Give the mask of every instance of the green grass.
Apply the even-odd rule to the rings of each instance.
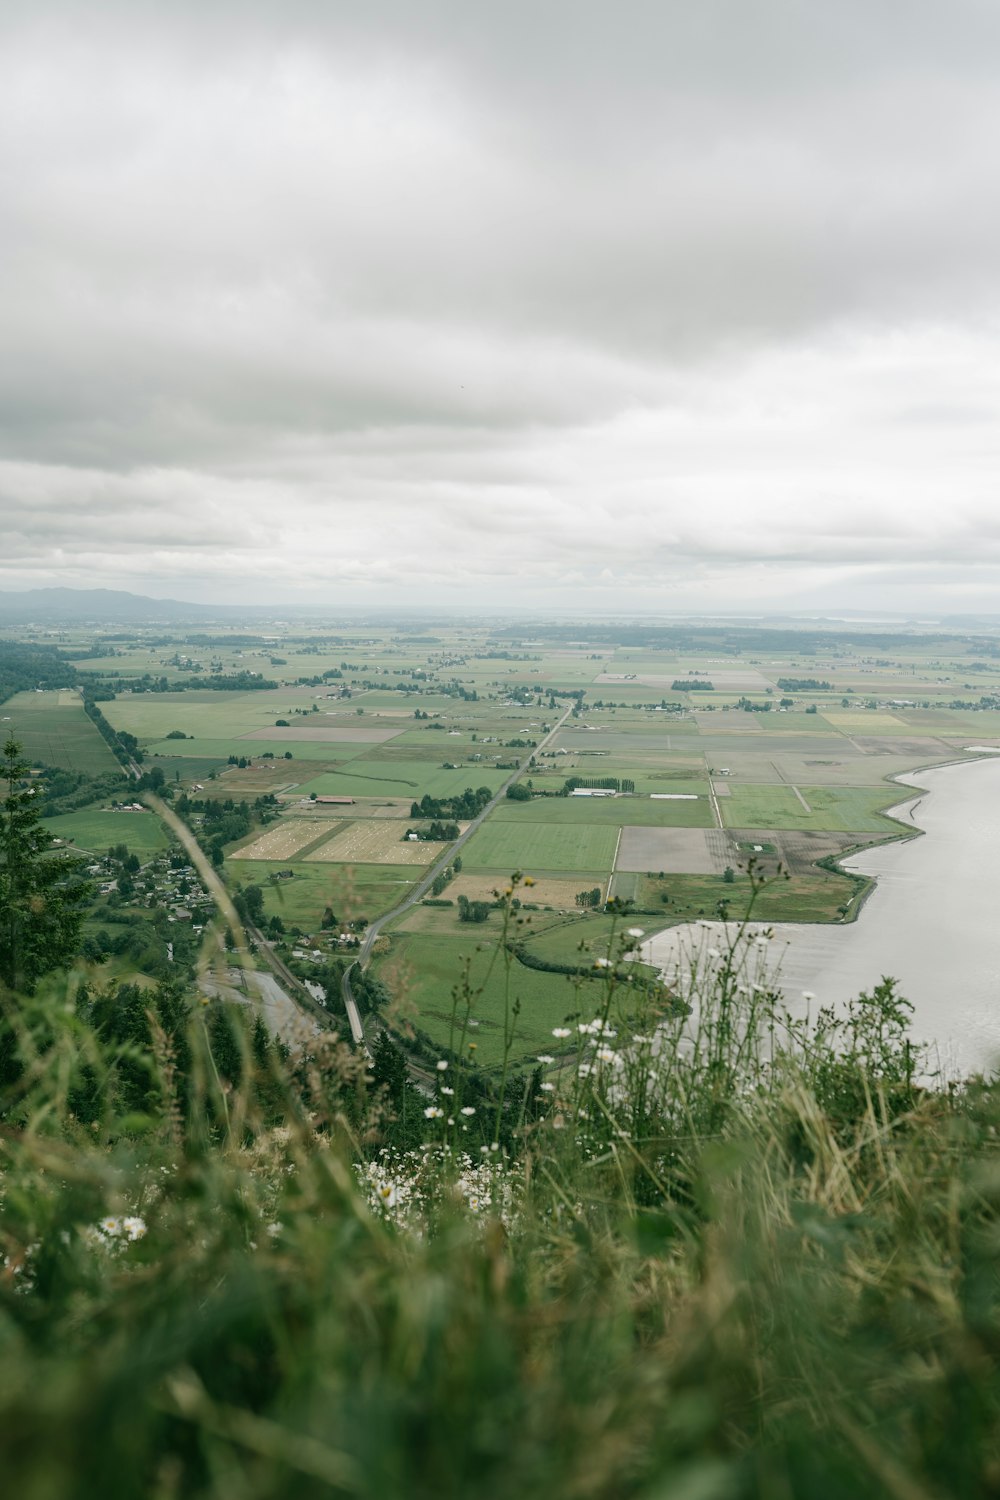
[[[130,850],[139,854],[155,852],[166,847],[170,841],[159,819],[152,812],[134,813],[114,812],[94,808],[57,816],[43,820],[43,827],[54,837],[73,842],[78,848],[102,853],[113,845],[124,843]]]
[[[491,821],[525,824],[537,822],[553,825],[577,826],[583,824],[625,826],[706,827],[712,824],[707,782],[679,781],[668,784],[671,790],[681,793],[694,792],[698,797],[698,802],[663,800],[638,795],[610,798],[536,797],[529,803],[504,798],[491,816]]]
[[[422,869],[404,866],[323,864],[288,861],[235,861],[226,865],[227,880],[232,884],[259,884],[265,891],[265,910],[268,916],[277,915],[288,925],[298,926],[304,931],[318,931],[324,910],[329,904],[341,921],[364,917],[370,920],[397,905],[422,875]],[[271,884],[268,878],[274,871],[295,870],[293,879]]]
[[[600,1003],[602,986],[594,980],[576,984],[566,976],[529,969],[512,960],[509,977],[499,959],[490,972],[491,942],[500,930],[500,915],[496,912],[484,926],[469,927],[466,935],[458,938],[406,933],[393,935],[390,953],[376,962],[373,971],[414,1014],[415,1024],[444,1047],[449,1043],[453,989],[465,983],[466,962],[472,989],[484,991],[476,998],[472,1014],[476,1025],[469,1030],[468,1039],[476,1043],[476,1062],[489,1069],[499,1068],[503,1060],[505,995],[520,1002],[521,1010],[514,1029],[512,1055],[520,1064],[556,1047],[551,1032],[570,1015],[594,1016]]]
[[[4,739],[9,731],[20,741],[26,759],[34,765],[41,764],[97,775],[118,770],[118,764],[96,727],[87,716],[76,694],[66,691],[26,692],[15,695],[0,706],[0,720],[10,720],[0,724]]]
[[[900,802],[906,795],[905,789],[885,787],[799,787],[810,811],[806,811],[790,786],[754,786],[730,782],[730,796],[718,799],[725,826],[737,828],[809,829],[858,832],[889,832],[898,825],[880,815],[880,810]]]
[[[714,920],[719,914],[717,908],[719,900],[730,901],[729,916],[736,918],[745,910],[751,894],[750,884],[746,875],[737,875],[733,882],[726,882],[721,875],[670,874],[664,877],[619,873],[614,876],[613,894],[622,900],[631,900],[644,912],[656,912],[656,917],[636,916],[635,923],[651,929],[704,917]],[[824,871],[779,880],[765,886],[756,899],[753,909],[754,918],[767,921],[808,922],[840,922],[839,907],[856,892],[849,878]],[[661,901],[664,894],[670,897],[668,902]]]
[[[523,823],[489,819],[463,849],[463,864],[468,869],[496,869],[509,873],[517,869],[530,873],[541,871],[607,870],[611,868],[618,839],[617,825],[528,822]]]
[[[316,776],[302,783],[302,794],[372,796],[381,794],[419,801],[425,794],[439,799],[457,795],[467,788],[485,786],[495,791],[509,773],[480,765],[467,765],[451,771],[442,769],[440,763],[407,762],[397,766],[374,760],[360,760],[349,764],[345,769]]]

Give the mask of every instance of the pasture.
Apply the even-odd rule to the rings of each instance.
[[[881,815],[882,811],[904,799],[906,792],[897,787],[830,787],[754,786],[730,784],[730,796],[719,802],[724,824],[729,828],[784,829],[810,829],[852,832],[883,832],[899,831],[899,825]]]
[[[81,849],[101,854],[114,845],[124,843],[131,851],[141,855],[155,852],[168,846],[170,840],[159,819],[151,811],[135,812],[116,811],[93,808],[43,819],[43,826],[49,834]]]
[[[490,819],[473,836],[463,851],[463,864],[470,869],[492,869],[510,873],[518,869],[533,875],[538,871],[554,872],[563,870],[607,872],[611,868],[619,833],[618,825],[587,823],[576,824],[532,822],[524,824]]]

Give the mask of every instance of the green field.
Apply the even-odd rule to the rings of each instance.
[[[590,825],[689,827],[710,827],[713,821],[706,783],[676,782],[671,787],[681,792],[692,791],[698,795],[698,802],[661,800],[639,795],[602,798],[545,797],[527,803],[504,798],[489,820],[525,825],[536,822],[569,826]]]
[[[113,845],[124,843],[130,850],[139,854],[150,853],[166,847],[170,841],[159,819],[151,812],[117,812],[98,809],[85,809],[80,811],[44,819],[44,827],[52,836],[75,844],[78,848],[96,852],[104,852]]]
[[[14,695],[0,706],[0,731],[12,733],[20,743],[26,758],[33,765],[41,764],[98,775],[118,770],[118,764],[99,732],[84,711],[80,698],[73,690],[40,692],[24,692]]]
[[[579,825],[533,822],[523,824],[489,819],[470,841],[462,854],[466,869],[496,869],[509,873],[519,869],[529,873],[540,871],[608,871],[611,867],[618,839],[618,827],[614,825],[586,824]]]
[[[718,801],[725,825],[732,828],[781,829],[810,829],[855,832],[890,832],[899,826],[881,815],[879,811],[905,799],[906,789],[888,787],[803,787],[799,789],[810,810],[806,811],[790,786],[751,786],[730,784],[730,795]]]
[[[512,1055],[516,1061],[529,1061],[539,1053],[556,1052],[562,1045],[552,1038],[552,1029],[575,1017],[591,1018],[598,1012],[605,990],[601,983],[526,968],[512,959],[508,974],[500,957],[493,961],[491,938],[500,932],[500,914],[495,914],[483,927],[469,928],[469,937],[458,938],[406,933],[393,936],[390,954],[377,960],[372,969],[404,1008],[415,1010],[414,1023],[445,1048],[451,1039],[452,991],[465,985],[466,961],[470,987],[477,993],[472,1010],[473,1024],[466,1038],[475,1044],[475,1060],[486,1068],[497,1068],[503,1061],[505,999],[519,1000],[521,1009],[514,1028]]]
[[[640,912],[628,921],[651,931],[700,918],[716,919],[719,901],[729,901],[729,916],[742,919],[749,907],[752,891],[748,877],[739,873],[731,884],[718,875],[673,874],[662,877],[618,872],[614,876],[613,893],[618,899],[633,901]],[[754,918],[768,921],[835,922],[841,919],[840,907],[852,897],[855,888],[849,878],[818,869],[812,873],[783,878],[765,886],[755,898],[752,910]]]
[[[314,864],[289,861],[255,861],[227,863],[226,873],[229,884],[259,884],[265,892],[265,910],[268,916],[279,915],[285,923],[309,932],[318,930],[324,910],[329,905],[340,921],[347,922],[364,917],[369,920],[395,906],[421,877],[424,870],[410,866]],[[268,877],[276,871],[294,869],[293,879],[271,884]]]
[[[428,795],[437,798],[445,798],[459,794],[467,788],[485,786],[495,791],[510,773],[481,765],[463,766],[456,770],[444,770],[439,763],[409,762],[398,767],[371,759],[352,763],[343,770],[322,774],[302,783],[302,794],[369,796],[379,794],[416,800]]]

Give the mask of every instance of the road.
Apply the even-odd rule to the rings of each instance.
[[[172,808],[152,792],[144,791],[141,798],[169,827],[186,850],[206,888],[212,896],[229,929],[236,947],[242,947],[245,933],[229,893],[190,829]],[[266,986],[257,986],[259,992],[265,989],[272,1008],[282,1003],[296,1012],[300,1024],[313,1025],[316,1019],[329,1019],[320,1005],[274,953],[260,931],[250,925],[245,932],[256,943],[260,956],[277,977]]]
[[[514,784],[528,767],[521,765],[506,778],[484,809],[469,825],[448,850],[428,871],[401,902],[370,925],[356,959],[346,970],[342,982],[342,994],[355,1045],[364,1044],[364,1030],[351,986],[351,973],[356,967],[365,968],[370,958],[374,944],[383,927],[400,916],[424,897],[436,878],[451,864],[464,846],[504,797],[509,787]],[[531,754],[537,756],[559,732],[576,705],[571,703],[559,720],[535,747]]]

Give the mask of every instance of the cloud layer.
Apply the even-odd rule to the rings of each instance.
[[[1000,39],[995,5],[847,0],[835,7],[778,0],[596,4],[330,3],[130,4],[92,6],[7,4],[0,25],[0,296],[5,358],[0,364],[0,588],[57,582],[134,588],[207,600],[622,609],[785,607],[993,608],[1000,575],[1000,524],[995,520],[1000,221],[994,154],[1000,103],[990,65]]]

